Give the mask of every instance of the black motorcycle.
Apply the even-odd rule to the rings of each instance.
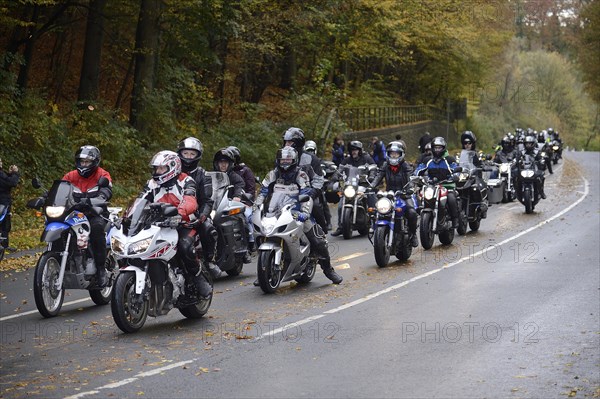
[[[466,234],[466,224],[464,220],[468,221],[469,228],[473,231],[479,230],[481,220],[487,217],[488,202],[487,197],[487,185],[481,176],[482,172],[482,168],[476,168],[471,159],[475,155],[474,151],[463,150],[459,159],[459,164],[463,170],[459,174],[456,184],[457,197],[460,214],[459,219],[459,224],[456,231],[461,235]]]
[[[539,179],[536,173],[539,169],[534,155],[524,154],[517,164],[518,172],[515,178],[516,198],[525,206],[525,210],[527,214],[531,214],[541,197],[536,187]]]
[[[217,240],[217,249],[215,259],[216,263],[222,271],[226,272],[230,276],[236,276],[241,273],[244,263],[244,258],[248,251],[248,233],[247,222],[245,214],[246,208],[246,203],[230,200],[228,195],[229,191],[232,187],[229,183],[229,179],[226,173],[213,171],[205,173],[212,178],[214,206],[211,215],[218,235]],[[251,201],[247,194],[243,200],[251,205]]]
[[[433,245],[436,233],[441,243],[445,245],[451,244],[454,238],[454,232],[450,215],[449,206],[447,199],[448,191],[454,183],[454,178],[441,181],[424,176],[412,177],[413,182],[421,187],[419,194],[419,198],[421,209],[420,228],[420,238],[421,244],[425,250],[430,249]]]
[[[368,210],[368,201],[367,196],[373,194],[368,179],[368,173],[369,167],[377,167],[374,165],[363,165],[356,167],[348,165],[340,166],[343,177],[343,188],[341,221],[340,223],[344,239],[348,239],[352,237],[352,231],[357,230],[361,236],[367,235],[371,226],[371,222]]]

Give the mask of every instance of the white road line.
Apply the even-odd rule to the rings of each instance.
[[[437,269],[435,269],[384,289],[333,309],[328,310],[316,315],[294,322],[288,324],[284,326],[265,333],[252,340],[254,342],[261,340],[267,337],[272,337],[284,331],[322,318],[328,315],[333,314],[363,303],[387,293],[394,291],[411,283],[430,276],[444,270],[460,264],[465,261],[477,256],[482,255],[488,248],[482,250],[464,257],[456,261]],[[174,368],[197,361],[197,358],[140,373],[134,377],[100,387],[90,391],[78,393],[77,395],[67,397],[67,399],[77,399],[99,393],[99,389],[108,389],[128,384],[141,378],[158,374],[166,370]],[[583,176],[585,190],[582,197],[559,213],[519,233],[500,242],[494,245],[500,246],[516,239],[560,217],[578,205],[586,198],[589,193],[589,182]]]
[[[13,315],[1,317],[0,321],[3,321],[28,315],[38,313],[38,311],[36,310],[31,310],[33,311],[29,311]],[[90,298],[81,298],[83,299],[76,300],[69,302],[65,303],[62,305],[63,307],[91,300]]]
[[[341,262],[347,260],[359,257],[364,255],[368,253],[365,252],[358,252],[346,256],[340,257],[336,259],[337,262]]]

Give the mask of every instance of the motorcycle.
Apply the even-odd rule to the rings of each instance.
[[[395,192],[391,191],[379,191],[377,194],[376,208],[377,212],[374,228],[373,239],[374,254],[376,262],[379,267],[384,267],[388,264],[391,253],[394,253],[397,258],[402,261],[408,260],[412,253],[411,237],[408,228],[408,221],[406,216],[407,208],[407,200],[410,196],[416,206],[417,202],[413,190],[409,187],[410,183],[401,190]]]
[[[339,186],[339,182],[332,180],[333,175],[338,169],[336,164],[331,161],[322,161],[321,165],[324,173],[324,193],[325,204],[330,203],[337,204],[340,200]]]
[[[284,191],[278,191],[276,186],[272,196],[260,209],[254,212],[253,219],[255,226],[255,234],[259,243],[258,252],[257,272],[259,284],[264,293],[274,293],[282,282],[289,281],[293,279],[300,283],[308,283],[315,277],[318,259],[311,255],[310,243],[303,230],[304,223],[296,218],[294,209],[297,203],[296,199]],[[311,200],[308,196],[300,195],[300,202]]]
[[[243,260],[248,251],[248,234],[247,223],[245,215],[246,205],[241,202],[229,200],[228,196],[228,192],[231,187],[229,183],[229,179],[226,173],[213,171],[205,173],[212,178],[213,188],[214,209],[211,214],[217,234],[217,248],[215,258],[217,264],[221,270],[226,272],[230,276],[236,276],[240,274],[244,264]],[[247,196],[244,201],[251,201]]]
[[[557,164],[559,159],[562,158],[562,143],[556,140],[553,140],[551,145],[552,151],[552,162],[553,164]]]
[[[447,199],[448,189],[443,185],[453,183],[453,179],[439,181],[423,176],[414,176],[410,179],[421,187],[419,194],[419,200],[421,205],[420,234],[420,240],[422,245],[425,250],[429,250],[433,245],[436,233],[441,243],[445,245],[451,244],[454,238],[454,230],[452,226]]]
[[[525,210],[527,214],[532,213],[536,205],[541,198],[537,189],[536,188],[538,179],[535,175],[538,169],[534,156],[525,153],[518,163],[518,173],[515,180],[516,194],[517,199],[525,206]]]
[[[66,289],[86,289],[95,305],[105,305],[110,302],[113,283],[118,272],[115,258],[110,254],[109,245],[112,221],[117,220],[121,208],[107,207],[109,214],[105,230],[107,241],[107,256],[105,265],[96,265],[89,243],[90,225],[88,219],[82,211],[91,211],[101,216],[107,203],[103,198],[83,198],[78,201],[76,197],[82,192],[69,182],[62,180],[55,180],[50,190],[45,190],[44,196],[29,200],[26,207],[39,210],[43,208],[45,215],[45,227],[40,240],[48,245],[37,261],[34,273],[33,289],[36,306],[41,315],[46,318],[54,317],[58,314],[62,306]],[[105,267],[107,271],[108,283],[103,289],[97,286],[96,275],[97,267]],[[110,182],[104,177],[99,180],[98,187],[106,187]],[[42,188],[39,180],[34,178],[31,183],[36,190]]]
[[[462,170],[459,174],[458,180],[456,184],[457,197],[460,213],[457,231],[460,235],[466,234],[466,224],[464,221],[468,222],[469,228],[473,231],[479,230],[481,219],[487,217],[488,202],[487,197],[487,185],[483,180],[478,178],[482,172],[482,168],[476,168],[472,161],[475,151],[462,150],[459,161]]]
[[[552,161],[553,155],[553,151],[552,146],[548,143],[542,143],[538,145],[538,149],[541,157],[543,161],[540,165],[540,169],[545,171],[546,169],[551,174],[553,174]]]
[[[357,230],[361,236],[367,235],[371,226],[371,221],[368,209],[368,204],[367,195],[372,194],[366,190],[370,187],[367,176],[368,169],[376,165],[362,165],[358,167],[344,165],[342,173],[344,177],[343,184],[341,223],[342,231],[344,239],[348,239],[352,237],[353,230]]]
[[[178,240],[177,227],[181,224],[181,219],[175,206],[163,203],[151,203],[145,199],[139,198],[134,201],[117,227],[113,231],[111,239],[111,250],[118,261],[120,272],[115,282],[112,296],[111,311],[116,324],[123,332],[130,333],[135,332],[142,328],[148,316],[155,317],[165,315],[175,306],[185,318],[199,319],[206,314],[212,302],[212,294],[207,298],[199,297],[193,283],[184,271],[184,266],[180,259],[176,257]],[[201,271],[212,288],[212,280],[207,270],[201,267]]]

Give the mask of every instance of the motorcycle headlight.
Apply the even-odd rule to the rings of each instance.
[[[558,146],[554,146],[552,147],[554,151],[556,151],[560,148]]]
[[[546,152],[541,152],[541,157],[544,158],[546,157]]]
[[[459,182],[463,182],[467,181],[467,180],[469,176],[469,174],[464,172],[461,172],[459,176]]]
[[[377,211],[381,214],[386,214],[390,212],[392,208],[392,203],[389,199],[385,198],[380,198],[376,203],[376,207]]]
[[[530,178],[534,176],[534,171],[530,170],[525,170],[521,171],[521,176],[525,178]]]
[[[508,173],[510,169],[510,165],[508,164],[501,164],[500,167],[500,173]]]
[[[147,239],[141,240],[133,243],[129,245],[128,250],[128,254],[130,255],[142,253],[146,251],[150,245],[152,241],[152,237]]]
[[[111,250],[116,253],[119,254],[124,254],[124,247],[123,243],[116,238],[115,237],[111,237]]]
[[[426,200],[431,200],[434,196],[434,190],[432,187],[428,187],[425,189],[424,196]]]
[[[45,208],[46,215],[50,218],[55,218],[59,217],[63,214],[65,210],[65,206],[49,206]]]
[[[347,198],[352,198],[356,195],[356,191],[354,187],[352,186],[347,186],[344,190],[344,196],[349,197]]]

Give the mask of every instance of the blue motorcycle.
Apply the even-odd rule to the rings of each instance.
[[[378,191],[377,196],[376,208],[377,212],[372,235],[375,259],[378,267],[385,267],[388,263],[392,252],[399,260],[404,261],[408,260],[412,253],[411,238],[408,227],[408,221],[406,214],[408,208],[407,199],[411,198],[414,205],[418,204],[411,188],[405,188],[396,192],[390,191]]]
[[[33,287],[35,303],[40,313],[47,318],[57,316],[63,304],[65,289],[87,289],[92,300],[98,305],[106,305],[111,301],[112,284],[118,271],[114,257],[110,253],[110,229],[114,222],[118,220],[118,213],[122,208],[107,208],[109,214],[106,227],[107,245],[107,259],[105,265],[95,265],[89,242],[90,224],[82,210],[90,210],[102,216],[107,202],[101,198],[87,198],[83,200],[77,200],[77,188],[67,181],[55,180],[52,187],[43,196],[28,201],[27,207],[38,210],[43,208],[45,216],[45,227],[40,240],[48,245],[38,260],[35,269]],[[96,276],[96,267],[106,267],[109,284],[103,288],[97,287]],[[107,178],[100,178],[99,187],[108,185]],[[35,188],[41,188],[39,181],[35,178],[32,183]]]

